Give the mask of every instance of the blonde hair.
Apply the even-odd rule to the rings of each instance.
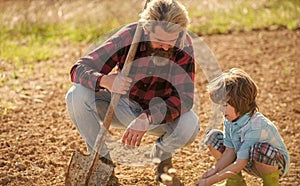
[[[182,4],[175,0],[153,0],[149,2],[148,3],[145,9],[140,15],[140,22],[142,22],[145,29],[149,31],[154,32],[154,28],[158,25],[162,27],[165,31],[170,33],[179,32],[183,32],[182,38],[185,38],[186,34],[186,30],[190,22],[190,21],[187,10],[186,9]]]
[[[240,114],[241,116],[249,112],[251,117],[258,109],[256,101],[256,97],[258,92],[258,87],[251,77],[244,71],[238,68],[233,68],[223,73],[217,78],[213,82],[208,88],[209,93],[211,98],[213,102],[218,103],[222,103],[226,102],[235,108],[236,112]]]

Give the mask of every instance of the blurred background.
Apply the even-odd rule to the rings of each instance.
[[[0,42],[0,58],[4,60],[15,61],[15,62],[22,61],[26,62],[43,60],[62,55],[56,48],[64,43],[92,42],[103,34],[113,29],[138,20],[138,15],[141,11],[144,5],[144,1],[138,0],[125,0],[123,1],[115,0],[26,0],[0,0]],[[300,28],[300,0],[294,0],[203,0],[186,0],[182,2],[188,9],[191,20],[190,30],[199,35],[224,34],[264,29],[274,30],[284,28],[292,30]],[[32,55],[32,51],[35,51],[35,55]],[[13,50],[15,55],[11,55]],[[18,51],[15,50],[18,45]]]

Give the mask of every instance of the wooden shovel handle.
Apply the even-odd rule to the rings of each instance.
[[[92,161],[89,165],[89,168],[86,176],[85,185],[88,186],[92,173],[94,172],[96,167],[95,166],[97,161],[100,161],[99,154],[103,146],[105,139],[106,134],[109,129],[111,123],[113,118],[114,113],[114,109],[117,105],[119,101],[121,95],[119,94],[114,93],[112,96],[111,101],[102,124],[104,125],[105,129],[100,129],[96,139],[94,149],[97,150],[92,152],[93,157]],[[134,37],[127,56],[125,62],[125,63],[121,72],[121,75],[128,76],[131,67],[134,59],[139,42],[141,38],[142,32],[142,23],[140,22],[139,21],[135,32]],[[147,5],[150,1],[151,0],[146,0],[145,3],[144,9],[146,9]]]
[[[133,40],[127,56],[125,62],[124,66],[121,72],[121,75],[126,76],[128,76],[131,67],[136,53],[137,47],[138,47],[142,32],[142,26],[140,22],[139,22],[137,26]],[[114,113],[114,109],[117,105],[119,101],[121,95],[116,93],[113,93],[110,104],[107,111],[104,119],[103,122],[104,127],[108,130],[112,121]]]
[[[125,76],[128,76],[132,64],[134,59],[139,42],[141,38],[142,32],[142,23],[140,22],[139,21],[135,32],[134,37],[124,64],[121,74]],[[114,113],[114,109],[117,105],[119,101],[121,95],[119,94],[114,93],[113,95],[109,106],[104,119],[103,122],[104,127],[108,130],[112,121]],[[147,8],[147,4],[151,1],[149,0],[148,0],[145,1],[144,10]],[[97,140],[96,143],[97,145]],[[102,149],[97,149],[100,150]]]
[[[87,173],[85,184],[87,186],[90,180],[92,174],[95,170],[95,165],[97,161],[100,161],[99,154],[102,148],[105,141],[105,137],[107,132],[108,131],[113,118],[114,113],[114,109],[117,105],[119,101],[121,95],[119,94],[113,93],[112,98],[109,106],[104,119],[103,122],[105,129],[100,129],[95,142],[94,149],[95,151],[92,152],[93,157]],[[136,52],[142,33],[142,26],[140,22],[139,22],[136,29],[133,40],[126,58],[124,66],[121,72],[122,75],[126,76],[129,74]]]

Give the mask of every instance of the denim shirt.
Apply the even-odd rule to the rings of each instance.
[[[225,119],[224,125],[225,127],[225,132],[224,145],[227,147],[234,148],[237,155],[237,159],[249,159],[249,154],[251,146],[258,142],[267,143],[278,149],[280,153],[284,156],[286,163],[286,167],[284,175],[289,170],[290,164],[290,158],[286,147],[275,125],[268,119],[262,114],[257,111],[251,118],[248,113],[244,115],[236,121],[232,122]]]

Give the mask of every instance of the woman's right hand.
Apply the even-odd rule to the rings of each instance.
[[[111,74],[105,75],[101,78],[100,85],[100,86],[105,88],[112,92],[120,94],[126,94],[129,89],[131,85],[132,79],[128,77],[126,77],[118,73],[116,74]]]

